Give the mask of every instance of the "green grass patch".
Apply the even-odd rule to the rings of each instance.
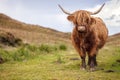
[[[5,61],[22,61],[30,59],[38,56],[42,54],[53,54],[60,51],[64,51],[68,49],[67,48],[66,46],[62,44],[62,46],[65,46],[63,47],[61,49],[61,45],[52,45],[42,44],[39,46],[32,45],[26,44],[28,45],[24,45],[13,51],[8,51],[1,48],[0,51],[0,55],[3,59]],[[65,47],[65,50],[64,48]]]
[[[86,70],[84,71],[80,70],[80,66],[81,60],[80,62],[78,53],[75,52],[74,49],[67,49],[66,51],[62,50],[60,50],[60,45],[47,45],[43,44],[39,46],[29,45],[25,46],[15,50],[10,53],[9,51],[1,50],[4,54],[6,53],[6,56],[3,57],[7,57],[9,60],[13,59],[15,59],[11,57],[14,52],[18,52],[16,56],[20,56],[21,56],[20,60],[19,62],[19,58],[17,61],[8,61],[2,64],[0,64],[0,80],[120,80],[120,65],[119,58],[120,60],[120,55],[119,50],[120,52],[120,47],[106,46],[101,50],[100,50],[98,55],[97,56],[98,66],[98,70],[94,72],[90,72]],[[7,54],[9,54],[9,59],[7,55]],[[24,61],[21,61],[21,57],[23,60]],[[22,53],[20,54],[18,55],[18,53]],[[28,59],[30,60],[25,60]],[[24,58],[23,56],[24,54]],[[40,48],[41,47],[43,48]],[[57,49],[54,49],[55,48]]]
[[[63,44],[62,43],[59,47],[60,50],[62,50],[66,51],[67,49],[67,47]]]

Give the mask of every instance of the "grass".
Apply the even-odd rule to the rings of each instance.
[[[4,61],[4,62],[9,61],[24,61],[24,60],[33,58],[42,54],[53,54],[59,51],[66,51],[67,49],[66,45],[64,45],[62,44],[63,47],[60,46],[62,45],[52,45],[42,44],[39,46],[32,45],[26,44],[24,45],[19,47],[15,50],[9,51],[10,50],[5,50],[1,48],[0,50],[0,54]]]
[[[0,80],[120,80],[120,63],[116,61],[120,59],[120,47],[110,46],[106,46],[101,50],[100,51],[97,57],[98,65],[98,70],[94,72],[84,71],[80,70],[80,62],[79,58],[78,54],[71,48],[69,50],[67,46],[66,47],[67,49],[65,50],[63,49],[62,51],[60,48],[61,45],[47,45],[42,44],[41,46],[28,45],[21,48],[15,51],[15,52],[22,53],[21,57],[23,57],[22,55],[24,55],[26,57],[21,60],[14,60],[8,61],[2,64],[0,64]],[[79,59],[73,60],[71,59],[73,58],[77,58]],[[3,50],[4,53],[9,54],[9,52],[4,52]],[[30,57],[29,58],[28,60],[26,56]],[[31,55],[27,56],[29,55],[27,54],[33,54]],[[34,53],[34,57],[33,59],[33,55]],[[1,49],[0,51],[2,52]],[[14,51],[13,52],[10,53],[13,53]],[[8,56],[7,54],[6,56]],[[10,56],[9,58],[11,58]],[[23,59],[27,59],[25,60]],[[63,43],[62,45],[63,46]]]

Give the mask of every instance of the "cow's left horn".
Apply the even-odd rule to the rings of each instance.
[[[105,4],[105,2],[97,11],[92,13],[92,12],[89,14],[93,15],[97,14],[101,11]]]
[[[68,15],[70,15],[72,14],[66,11],[59,5],[58,5],[63,12]]]

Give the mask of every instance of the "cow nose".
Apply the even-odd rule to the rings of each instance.
[[[86,28],[85,30],[85,26],[78,26],[78,31],[81,32],[85,32]]]

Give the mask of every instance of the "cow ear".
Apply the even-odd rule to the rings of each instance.
[[[72,15],[70,15],[66,18],[70,21],[74,21],[74,16]]]

